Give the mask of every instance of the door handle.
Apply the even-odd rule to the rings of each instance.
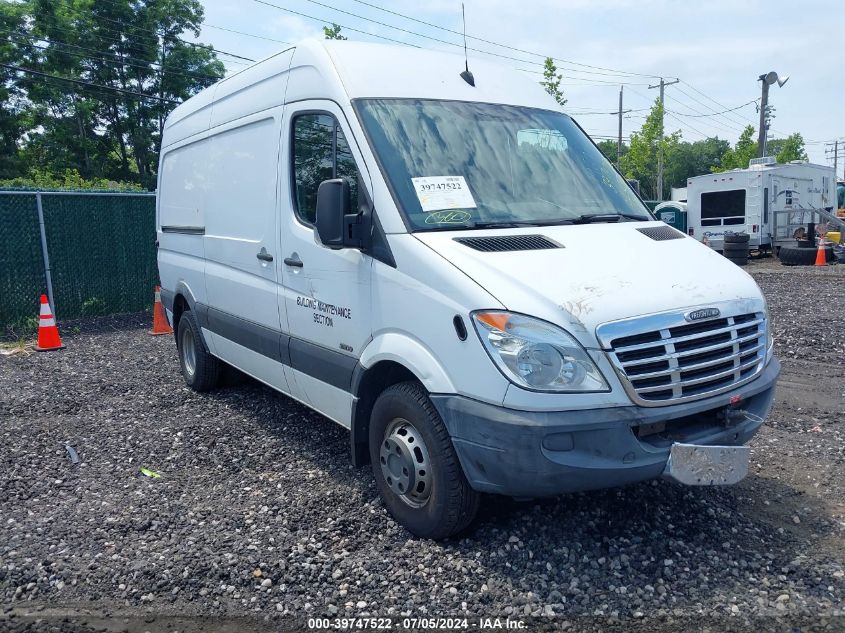
[[[259,260],[267,262],[272,262],[274,257],[265,250],[267,249],[263,247],[256,255]]]
[[[294,256],[295,257],[288,257],[283,260],[285,265],[293,267],[301,268],[303,267],[303,263],[298,257]]]

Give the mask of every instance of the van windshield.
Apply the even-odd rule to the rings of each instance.
[[[353,102],[398,205],[414,230],[440,230],[561,224],[597,221],[652,220],[643,203],[595,146],[569,117],[559,112],[515,106],[465,102],[406,99],[363,99]]]

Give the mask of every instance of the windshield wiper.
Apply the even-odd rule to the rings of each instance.
[[[567,224],[573,223],[573,220],[567,219],[555,219],[557,220],[537,221],[515,221],[493,222],[477,222],[470,226],[463,228],[509,228],[530,227],[549,226]]]
[[[577,224],[582,224],[604,222],[618,222],[623,219],[635,221],[647,221],[649,218],[637,215],[629,214],[618,214],[612,213],[600,214],[583,214],[578,217],[571,220],[572,223]]]

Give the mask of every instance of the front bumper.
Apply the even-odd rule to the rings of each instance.
[[[616,407],[577,411],[531,412],[514,410],[455,395],[435,395],[431,397],[449,432],[465,474],[475,490],[519,497],[539,497],[622,485],[659,477],[665,470],[672,443],[736,446],[744,444],[755,434],[768,414],[772,404],[780,363],[774,357],[758,378],[728,393],[694,402],[664,407]],[[735,408],[748,413],[739,422],[715,423],[715,412],[730,406],[738,396],[741,402]],[[665,432],[639,438],[635,429],[665,422]]]

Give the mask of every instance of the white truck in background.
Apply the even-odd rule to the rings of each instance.
[[[700,241],[706,238],[712,248],[721,251],[725,232],[749,233],[749,250],[771,251],[784,244],[795,244],[796,232],[807,227],[808,223],[819,223],[823,219],[811,209],[821,209],[835,213],[836,201],[834,173],[832,167],[799,161],[778,165],[773,158],[752,159],[748,168],[697,176],[687,180],[687,233]]]

